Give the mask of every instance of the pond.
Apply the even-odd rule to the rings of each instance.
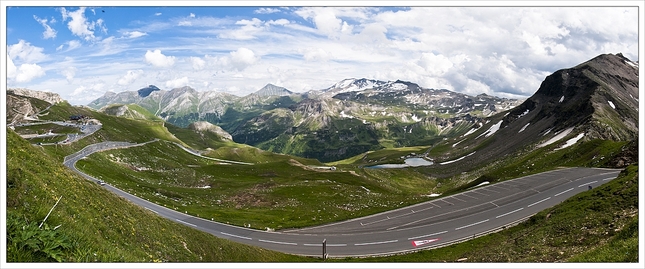
[[[409,159],[405,159],[405,163],[403,164],[385,164],[377,165],[366,167],[367,168],[400,168],[411,167],[428,166],[433,164],[434,163],[423,158],[407,158]]]

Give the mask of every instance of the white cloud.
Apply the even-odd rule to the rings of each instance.
[[[171,88],[177,88],[181,87],[186,86],[189,84],[189,80],[188,77],[184,76],[184,77],[172,80],[167,81],[165,84],[166,87]]]
[[[9,57],[15,60],[18,59],[23,61],[32,63],[35,62],[39,62],[44,60],[48,57],[43,53],[43,48],[34,46],[33,47],[30,43],[23,40],[21,40],[16,44],[8,46],[8,53]]]
[[[119,85],[126,86],[131,84],[142,75],[143,75],[144,71],[140,69],[136,70],[128,70],[126,74],[120,79],[117,82]]]
[[[256,35],[263,32],[267,28],[264,25],[263,21],[256,18],[249,20],[243,19],[245,20],[240,20],[235,23],[235,25],[242,25],[239,28],[224,32],[219,35],[220,38],[242,40],[246,40],[257,39]]]
[[[67,51],[69,51],[73,50],[82,46],[82,44],[77,40],[71,40],[65,43],[69,46],[68,47]]]
[[[82,38],[87,41],[91,41],[96,39],[93,29],[94,30],[98,27],[103,33],[107,33],[107,29],[103,23],[104,22],[101,18],[96,21],[88,21],[84,14],[86,7],[81,7],[77,10],[72,12],[68,11],[62,6],[60,9],[63,19],[63,21],[67,21],[68,17],[72,19],[67,23],[68,28],[73,34]]]
[[[206,62],[202,59],[198,57],[190,57],[190,60],[192,64],[192,68],[195,70],[202,70],[206,64]]]
[[[189,17],[191,18],[195,18],[196,17],[194,13],[190,13]]]
[[[68,83],[72,83],[73,80],[75,76],[76,72],[77,69],[75,68],[76,67],[70,66],[61,71],[60,73],[64,76],[65,76]]]
[[[255,56],[255,54],[252,50],[242,47],[235,51],[230,52],[231,57],[230,60],[231,65],[236,69],[241,71],[242,70],[255,63],[256,63],[259,58]]]
[[[138,31],[132,31],[130,32],[124,32],[124,34],[123,35],[128,38],[136,38],[147,35],[147,33]]]
[[[10,79],[15,79],[15,78],[17,74],[17,68],[14,64],[11,58],[7,54],[7,78]]]
[[[158,12],[153,15],[158,16],[162,15],[162,13],[160,12]]]
[[[329,52],[321,48],[309,48],[300,53],[304,54],[303,55],[303,58],[307,61],[326,61],[332,58],[332,54]]]
[[[276,8],[259,8],[254,11],[254,13],[259,14],[270,14],[280,12],[280,10]]]
[[[45,75],[45,72],[42,67],[36,64],[22,64],[15,73],[15,81],[19,83],[23,83],[28,82],[34,79],[35,78],[40,77]]]
[[[57,34],[57,31],[52,28],[47,24],[48,20],[46,19],[41,19],[34,15],[34,19],[40,23],[45,29],[45,30],[43,33],[43,38],[46,39],[55,38]],[[52,23],[54,22],[53,20]]]
[[[161,53],[161,51],[157,49],[152,52],[148,50],[145,55],[145,61],[150,64],[151,64],[156,67],[169,67],[175,64],[175,57],[173,56],[165,56],[165,55]]]

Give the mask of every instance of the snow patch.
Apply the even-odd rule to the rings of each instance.
[[[518,133],[520,133],[524,131],[529,125],[531,123],[528,123],[522,128],[521,129]]]
[[[340,116],[344,118],[348,118],[353,119],[354,117],[350,115],[345,114],[345,112],[343,111],[341,111]]]
[[[613,102],[608,100],[609,105],[614,109],[616,108]]]
[[[473,133],[477,131],[479,128],[473,128],[471,129],[463,135],[460,137],[464,137]]]
[[[411,118],[412,120],[416,122],[420,122],[421,120],[421,118],[418,118],[414,113]]]
[[[452,147],[454,147],[460,143],[466,140],[467,139],[464,139],[460,141],[453,144]]]
[[[390,88],[394,90],[400,90],[407,89],[407,85],[400,83],[395,83],[391,84]]]
[[[476,153],[476,151],[471,153],[467,155],[466,155],[454,160],[443,162],[438,164],[443,165],[453,163],[458,161],[463,160],[463,159],[472,155],[475,153]]]
[[[639,100],[638,99],[634,97],[630,94],[630,97],[634,99],[634,100],[638,102]]]
[[[497,132],[500,128],[503,121],[502,119],[501,121],[496,124],[492,126],[485,132],[479,135],[476,139],[477,139],[483,135],[485,135],[485,137],[488,137],[492,135]]]
[[[636,63],[629,61],[624,60],[626,61],[624,62],[631,66],[637,69],[639,68],[639,65]]]
[[[560,98],[559,102],[562,103],[564,100],[564,95]]]
[[[567,141],[564,145],[559,148],[555,149],[557,150],[566,148],[573,145],[578,142],[578,141],[584,137],[585,133],[581,133],[575,137],[568,140]]]
[[[573,131],[573,127],[570,128],[565,130],[554,136],[554,137],[543,143],[538,145],[537,147],[540,148],[551,144],[554,143],[563,138]]]
[[[442,194],[438,194],[434,193],[433,194],[425,195],[428,197],[437,197],[441,195]]]
[[[485,181],[481,183],[474,187],[477,187],[489,184],[491,182]]]

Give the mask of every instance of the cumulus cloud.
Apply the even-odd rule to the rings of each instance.
[[[142,75],[143,75],[144,71],[140,69],[136,70],[128,70],[126,74],[116,82],[120,85],[125,86],[126,86],[131,84]]]
[[[34,79],[45,75],[45,72],[42,67],[36,64],[21,64],[19,68],[14,72],[15,76],[15,81],[19,83],[23,83],[28,82]]]
[[[21,40],[16,44],[8,46],[8,54],[10,58],[15,60],[17,59],[26,62],[39,62],[44,60],[48,57],[43,53],[43,48],[34,46],[33,47],[30,43],[23,40]]]
[[[86,7],[81,7],[75,11],[67,11],[63,6],[60,9],[63,21],[71,20],[67,24],[68,28],[73,34],[82,38],[87,41],[91,41],[96,39],[93,31],[97,28],[102,32],[107,33],[107,28],[106,28],[102,19],[98,19],[97,21],[90,21],[85,17],[85,13]]]
[[[258,58],[252,50],[242,47],[235,51],[230,52],[230,62],[232,67],[240,71],[257,62]]]
[[[192,64],[192,68],[195,70],[201,70],[205,67],[206,63],[204,60],[198,57],[190,57],[190,60]]]
[[[189,84],[189,80],[188,77],[184,76],[184,77],[171,80],[167,81],[165,84],[166,87],[171,88],[177,88],[181,87],[186,86]]]
[[[17,68],[14,64],[11,58],[7,54],[7,75],[8,79],[15,79],[17,72]]]
[[[34,14],[34,19],[40,23],[45,29],[45,30],[42,35],[43,35],[43,38],[46,39],[55,38],[57,34],[57,31],[52,28],[51,27],[51,26],[47,24],[48,20],[46,19],[41,19],[35,15]],[[52,23],[56,21],[54,20],[53,20]]]
[[[150,64],[151,64],[156,67],[169,67],[174,65],[175,61],[175,57],[173,56],[165,56],[165,55],[161,53],[161,51],[157,49],[157,50],[152,51],[148,50],[147,51],[145,55],[145,61]]]
[[[162,13],[160,12],[158,12],[153,15],[158,16],[162,15]]]

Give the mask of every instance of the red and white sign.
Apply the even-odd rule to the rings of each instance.
[[[416,247],[426,244],[434,242],[440,240],[438,239],[429,239],[427,240],[422,240],[416,241],[412,241],[412,245],[415,247]]]

